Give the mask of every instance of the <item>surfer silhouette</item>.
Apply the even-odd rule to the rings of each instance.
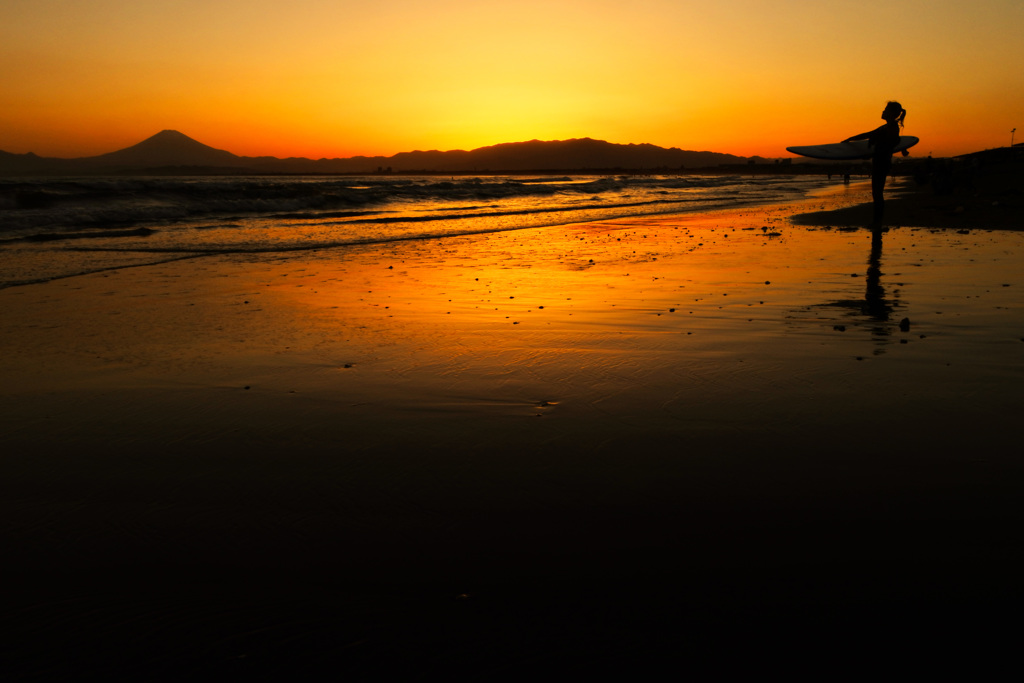
[[[874,130],[848,138],[843,142],[848,142],[867,139],[872,149],[872,193],[874,213],[873,227],[881,228],[884,213],[884,201],[883,192],[887,176],[891,169],[893,152],[900,139],[900,129],[903,128],[906,111],[898,102],[889,101],[883,111],[881,117],[886,123]],[[908,155],[907,150],[903,150],[902,155]]]

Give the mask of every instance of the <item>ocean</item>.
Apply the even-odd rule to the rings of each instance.
[[[109,177],[0,179],[0,287],[32,284],[104,270],[220,254],[265,253],[342,248],[348,245],[435,238],[657,214],[682,213],[796,199],[828,183],[823,177],[717,175],[577,176],[500,176],[472,177],[404,176],[336,177]]]

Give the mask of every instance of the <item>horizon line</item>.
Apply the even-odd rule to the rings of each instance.
[[[701,154],[716,154],[745,159],[772,159],[789,157],[768,157],[761,155],[744,155],[707,149],[687,149],[677,146],[667,147],[647,142],[635,142],[621,143],[588,136],[554,139],[533,138],[526,140],[505,141],[471,148],[418,148],[396,152],[392,154],[381,153],[331,157],[323,156],[316,157],[304,156],[275,156],[270,154],[250,155],[238,154],[227,149],[212,146],[174,128],[166,128],[135,143],[106,152],[73,157],[44,156],[31,151],[20,153],[0,149],[0,152],[20,156],[34,156],[39,158],[71,161],[96,158],[130,149],[166,133],[173,133],[212,150],[228,153],[240,158],[256,159],[269,158],[282,160],[295,159],[305,159],[313,161],[326,160],[335,160],[389,158],[402,154],[421,153],[440,153],[463,152],[469,153],[484,149],[508,145],[518,145],[532,143],[556,143],[580,141],[591,141],[623,147],[635,147],[646,146],[669,151],[676,150],[682,152]]]

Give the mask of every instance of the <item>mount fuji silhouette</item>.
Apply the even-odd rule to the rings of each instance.
[[[645,144],[622,145],[586,138],[561,141],[533,141],[494,145],[471,150],[402,152],[389,157],[379,156],[311,160],[306,158],[244,157],[203,144],[175,130],[165,130],[130,147],[98,156],[70,159],[43,158],[33,154],[12,154],[0,151],[0,175],[113,174],[175,173],[232,174],[293,174],[374,173],[382,171],[413,173],[488,173],[550,171],[584,172],[697,169],[768,160],[757,157],[748,158],[706,151],[698,152]]]
[[[226,151],[207,146],[175,130],[165,130],[131,147],[91,158],[91,162],[98,165],[125,167],[205,166],[214,167],[232,167],[244,164],[243,158]]]

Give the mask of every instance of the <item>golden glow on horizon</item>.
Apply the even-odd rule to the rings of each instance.
[[[245,155],[329,157],[390,154],[417,149],[468,149],[505,142],[582,137],[747,155],[786,156],[785,146],[833,141],[877,126],[884,101],[897,98],[908,108],[907,133],[923,138],[917,154],[950,155],[1009,144],[1009,130],[1024,124],[1024,42],[1018,38],[1024,7],[1018,0],[980,0],[971,4],[915,0],[885,2],[724,0],[713,4],[672,0],[513,0],[499,4],[452,1],[379,0],[374,3],[303,0],[287,4],[265,0],[188,0],[133,3],[123,0],[7,0],[0,25],[0,150],[49,156],[84,156],[124,148],[166,128],[176,129],[208,145]]]

